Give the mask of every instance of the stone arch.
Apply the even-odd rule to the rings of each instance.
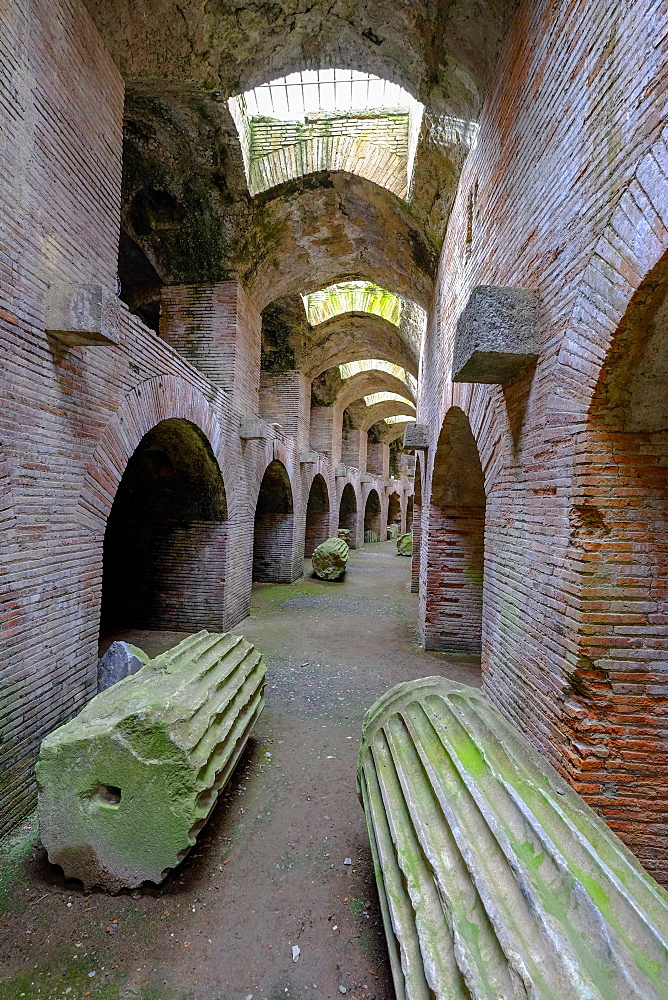
[[[356,548],[358,544],[358,504],[356,492],[351,482],[346,482],[342,490],[339,508],[339,515],[338,528],[350,531],[350,542],[351,548]]]
[[[208,440],[195,423],[173,416],[159,422],[142,437],[123,471],[106,524],[103,549],[101,628],[107,634],[122,628],[175,629],[179,630],[220,629],[224,627],[227,542],[227,502],[221,472]]]
[[[445,651],[480,654],[482,635],[484,542],[486,496],[483,472],[476,442],[467,416],[460,408],[452,407],[446,415],[439,438],[434,462],[428,518],[429,529],[426,572],[423,599],[424,610],[423,631],[425,648]]]
[[[294,532],[294,502],[292,486],[284,462],[274,458],[265,469],[259,488],[254,519],[253,562],[253,582],[291,582],[295,576],[293,568]]]
[[[372,487],[369,491],[365,501],[364,524],[364,542],[380,541],[381,537],[381,531],[382,513],[380,499],[377,489]]]
[[[318,472],[313,478],[310,486],[306,508],[305,541],[304,554],[306,558],[310,558],[315,548],[329,537],[330,506],[328,485],[322,473]]]

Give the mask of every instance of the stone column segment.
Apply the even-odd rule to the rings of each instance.
[[[51,733],[42,742],[37,768],[40,832],[50,860],[62,867],[66,878],[80,878],[86,887],[99,886],[111,891],[135,887],[148,880],[158,883],[188,854],[234,769],[264,704],[265,668],[258,651],[240,636],[200,631],[149,662],[139,672],[116,683],[93,698],[75,719]]]
[[[435,676],[399,684],[378,700],[365,717],[357,783],[367,820],[397,999],[440,997],[456,1000],[526,1000],[528,996],[549,1000],[654,1000],[668,996],[668,898],[612,832],[557,773],[476,690]]]

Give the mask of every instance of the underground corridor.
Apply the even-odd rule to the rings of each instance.
[[[362,718],[369,705],[392,684],[434,673],[477,686],[481,680],[476,657],[451,657],[418,649],[416,626],[417,596],[410,593],[411,560],[399,557],[392,541],[351,550],[348,571],[343,581],[332,584],[313,578],[306,560],[303,577],[289,585],[254,584],[251,614],[232,630],[258,645],[267,666],[267,702],[242,759],[194,850],[160,885],[110,896],[99,891],[85,892],[77,881],[66,881],[35,846],[33,829],[20,831],[0,919],[11,919],[13,943],[0,945],[4,984],[0,984],[0,1000],[77,997],[225,1000],[250,996],[270,1000],[350,996],[391,1000],[392,988],[364,815],[356,793],[356,770]],[[183,632],[125,628],[106,634],[101,650],[120,637],[155,655],[183,638]],[[299,961],[292,961],[292,946],[300,947]]]

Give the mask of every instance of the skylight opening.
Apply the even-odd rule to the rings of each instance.
[[[253,195],[296,177],[323,170],[338,170],[357,174],[385,187],[401,198],[408,198],[424,107],[399,85],[370,74],[353,70],[333,68],[292,73],[230,99],[228,103],[239,134],[249,190]]]
[[[389,374],[407,384],[407,373],[403,367],[381,359],[370,359],[345,363],[339,366],[340,377],[343,381],[363,372],[376,371],[381,371]]]
[[[384,422],[390,425],[414,421],[414,417],[407,415],[395,415],[388,417],[384,418]]]
[[[348,69],[331,68],[296,72],[262,85],[243,94],[248,118],[266,117],[285,122],[305,119],[307,115],[322,112],[335,113],[389,108],[411,110],[418,106],[419,102],[400,86],[371,74]]]
[[[370,282],[362,281],[350,281],[331,286],[302,296],[308,321],[311,326],[315,326],[345,312],[362,312],[380,316],[397,327],[400,323],[402,307],[402,300],[394,294]]]
[[[380,402],[393,401],[401,402],[414,409],[414,404],[408,399],[397,393],[386,391],[383,391],[364,396],[364,401],[367,406],[372,406]]]

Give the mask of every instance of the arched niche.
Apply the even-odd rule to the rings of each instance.
[[[668,784],[657,775],[665,775],[668,763],[668,726],[666,707],[668,696],[668,254],[650,272],[634,296],[614,336],[600,373],[589,411],[586,431],[578,452],[576,494],[569,511],[569,559],[578,588],[574,666],[567,676],[565,723],[570,777],[583,785],[589,803],[595,807],[660,882],[668,883],[668,841],[664,833],[668,819]]]
[[[381,505],[378,493],[375,489],[371,489],[367,497],[365,505],[364,522],[364,542],[379,541],[381,536]]]
[[[329,494],[326,481],[319,472],[315,476],[311,485],[307,502],[305,532],[305,545],[304,552],[305,558],[310,558],[315,548],[329,537],[329,527],[330,511]]]
[[[293,578],[294,510],[292,487],[286,468],[280,460],[273,460],[266,469],[261,483],[256,506],[254,521],[253,566],[253,582],[291,582]]]
[[[419,593],[421,558],[422,520],[422,466],[419,453],[416,453],[416,461],[414,479],[414,494],[411,498],[412,506],[412,518],[407,524],[407,531],[411,531],[413,536],[412,540],[411,593]]]
[[[486,502],[483,473],[477,447],[468,419],[461,409],[454,407],[447,412],[439,439],[434,464],[428,523],[429,527],[424,605],[424,648],[453,652],[480,654],[482,630],[485,512]]]
[[[356,548],[358,544],[358,514],[357,499],[354,488],[351,483],[347,483],[342,492],[339,509],[339,517],[338,528],[350,530],[351,542],[351,548]]]
[[[129,460],[119,484],[107,522],[104,539],[101,619],[101,629],[106,635],[122,628],[201,630],[223,628],[227,533],[227,504],[222,477],[208,440],[197,426],[185,419],[171,418],[159,422],[142,439]]]
[[[401,526],[401,500],[399,495],[397,492],[393,492],[389,495],[388,502],[387,522],[388,526],[394,523],[400,528]]]

